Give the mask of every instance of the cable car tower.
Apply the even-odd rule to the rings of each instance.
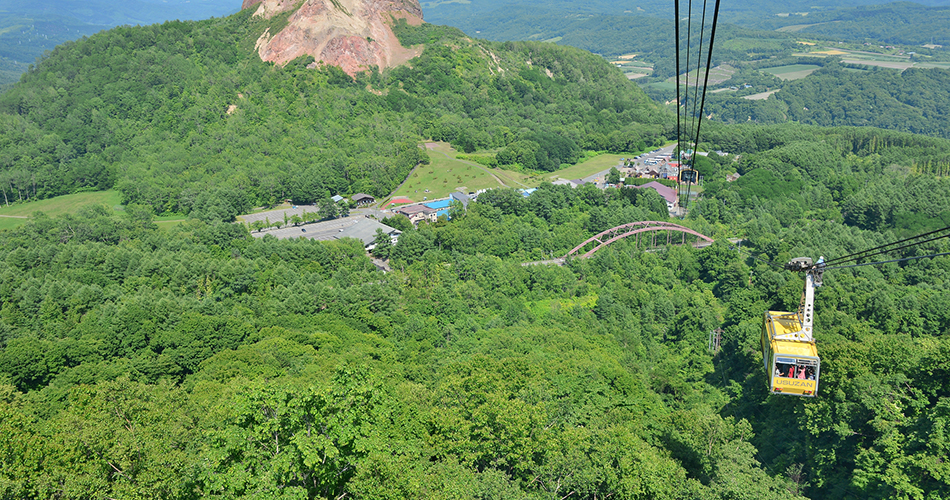
[[[784,266],[786,270],[805,272],[805,285],[798,312],[766,311],[764,315],[761,342],[770,393],[813,397],[817,395],[820,371],[820,360],[813,334],[814,316],[814,298],[815,288],[821,286],[824,266],[822,257],[815,266],[811,258],[796,258]]]

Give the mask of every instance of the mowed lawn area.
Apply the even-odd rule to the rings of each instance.
[[[589,176],[617,166],[621,158],[631,158],[640,153],[630,153],[628,154],[602,154],[567,168],[550,173],[545,175],[545,180],[554,181],[560,178],[571,180]]]
[[[60,196],[48,199],[6,206],[0,206],[0,229],[11,229],[26,223],[35,212],[41,212],[52,217],[75,213],[84,207],[94,205],[103,205],[116,212],[123,211],[120,194],[112,189],[107,191],[87,192]],[[184,221],[186,217],[176,214],[157,216],[153,219],[159,227],[169,227]]]
[[[458,152],[445,143],[429,143],[427,148],[430,164],[416,167],[406,180],[389,198],[404,197],[417,202],[447,197],[451,192],[460,191],[468,192],[499,187],[524,187],[540,183],[529,176],[518,172],[492,168],[469,161],[456,159]]]
[[[84,206],[95,205],[105,205],[114,210],[121,210],[120,201],[120,194],[116,191],[111,190],[107,191],[88,192],[65,195],[48,199],[0,207],[0,229],[6,229],[13,228],[26,223],[34,212],[42,212],[50,216],[59,216],[75,212]]]
[[[773,75],[783,80],[795,80],[804,78],[821,67],[817,65],[805,64],[796,64],[794,65],[789,65],[762,69],[762,71]]]

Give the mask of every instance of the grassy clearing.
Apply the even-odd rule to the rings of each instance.
[[[123,211],[125,207],[121,206],[121,196],[117,191],[109,190],[110,191],[89,192],[66,195],[48,199],[13,205],[0,207],[0,230],[15,228],[27,222],[34,212],[42,212],[51,217],[75,213],[83,207],[94,205],[104,205],[117,212]],[[187,219],[178,213],[169,215],[155,216],[154,221],[160,227],[171,227]]]
[[[186,219],[178,217],[178,219],[166,220],[156,220],[155,222],[156,226],[160,229],[169,229],[174,227],[186,221]]]
[[[590,310],[596,305],[597,295],[585,295],[585,296],[568,299],[563,298],[543,300],[529,303],[527,308],[537,317],[541,317],[545,314],[557,311],[567,311],[575,307],[579,307]]]
[[[498,187],[502,187],[500,180],[510,187],[522,187],[519,183],[530,185],[530,176],[511,171],[493,169],[470,162],[456,159],[458,152],[445,143],[435,143],[427,151],[431,164],[417,167],[391,197],[405,197],[415,201],[423,201],[424,197],[430,200],[447,197],[451,192],[462,190],[467,192]]]
[[[118,191],[110,191],[88,192],[66,195],[48,199],[0,207],[0,215],[7,216],[30,216],[35,212],[39,211],[51,216],[64,215],[68,213],[73,213],[84,206],[100,204],[108,206],[113,209],[121,210],[120,204],[121,200]]]
[[[817,65],[803,64],[797,64],[793,65],[789,65],[762,69],[762,71],[772,74],[783,80],[795,80],[804,78],[821,67]]]
[[[48,199],[0,207],[0,229],[10,229],[21,225],[27,222],[34,212],[42,212],[50,216],[60,216],[78,211],[82,207],[93,205],[105,205],[114,210],[122,210],[120,196],[118,192],[110,190],[109,191],[89,192],[79,193],[61,196]]]
[[[0,217],[0,230],[12,229],[21,225],[28,221],[28,219],[9,218],[5,217]]]
[[[603,154],[590,159],[567,168],[550,173],[546,176],[546,180],[553,181],[559,178],[568,179],[572,179],[583,178],[608,169],[617,165],[621,158],[629,158],[636,156],[636,152],[626,154]]]

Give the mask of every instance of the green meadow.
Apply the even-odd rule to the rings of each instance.
[[[114,210],[122,210],[119,192],[112,190],[106,191],[86,192],[60,196],[43,200],[11,204],[0,207],[0,229],[8,229],[16,227],[25,223],[34,212],[42,212],[50,216],[59,216],[75,212],[83,207],[91,205],[105,205]]]
[[[539,184],[537,180],[532,181],[531,176],[512,171],[492,168],[469,161],[456,158],[459,153],[446,143],[430,143],[427,151],[431,164],[418,166],[389,198],[403,197],[416,201],[446,198],[451,192],[460,191],[466,192],[506,186],[513,187],[526,187]]]

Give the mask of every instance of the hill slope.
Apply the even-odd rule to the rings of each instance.
[[[238,10],[238,5],[227,0],[82,0],[36,0],[27,2],[5,2],[0,12],[0,90],[5,85],[19,80],[21,74],[45,52],[64,42],[81,38],[105,29],[121,25],[150,24],[163,22],[170,19],[200,19],[231,14]]]
[[[260,60],[254,45],[260,33],[285,27],[289,13],[262,20],[249,9],[227,18],[139,27],[121,27],[60,46],[0,99],[0,155],[0,190],[13,199],[42,198],[84,189],[119,188],[126,203],[146,203],[158,210],[226,217],[250,206],[290,198],[301,202],[340,192],[389,193],[424,156],[416,145],[423,139],[447,140],[463,149],[499,148],[524,139],[560,146],[547,152],[547,170],[576,161],[581,148],[623,147],[632,141],[651,144],[662,139],[668,119],[639,90],[599,57],[571,48],[533,43],[494,43],[470,39],[456,30],[427,25],[416,28],[402,22],[394,28],[408,46],[426,41],[423,53],[407,65],[385,71],[359,74],[355,80],[333,65],[307,69],[315,59],[303,56],[281,67]]]

